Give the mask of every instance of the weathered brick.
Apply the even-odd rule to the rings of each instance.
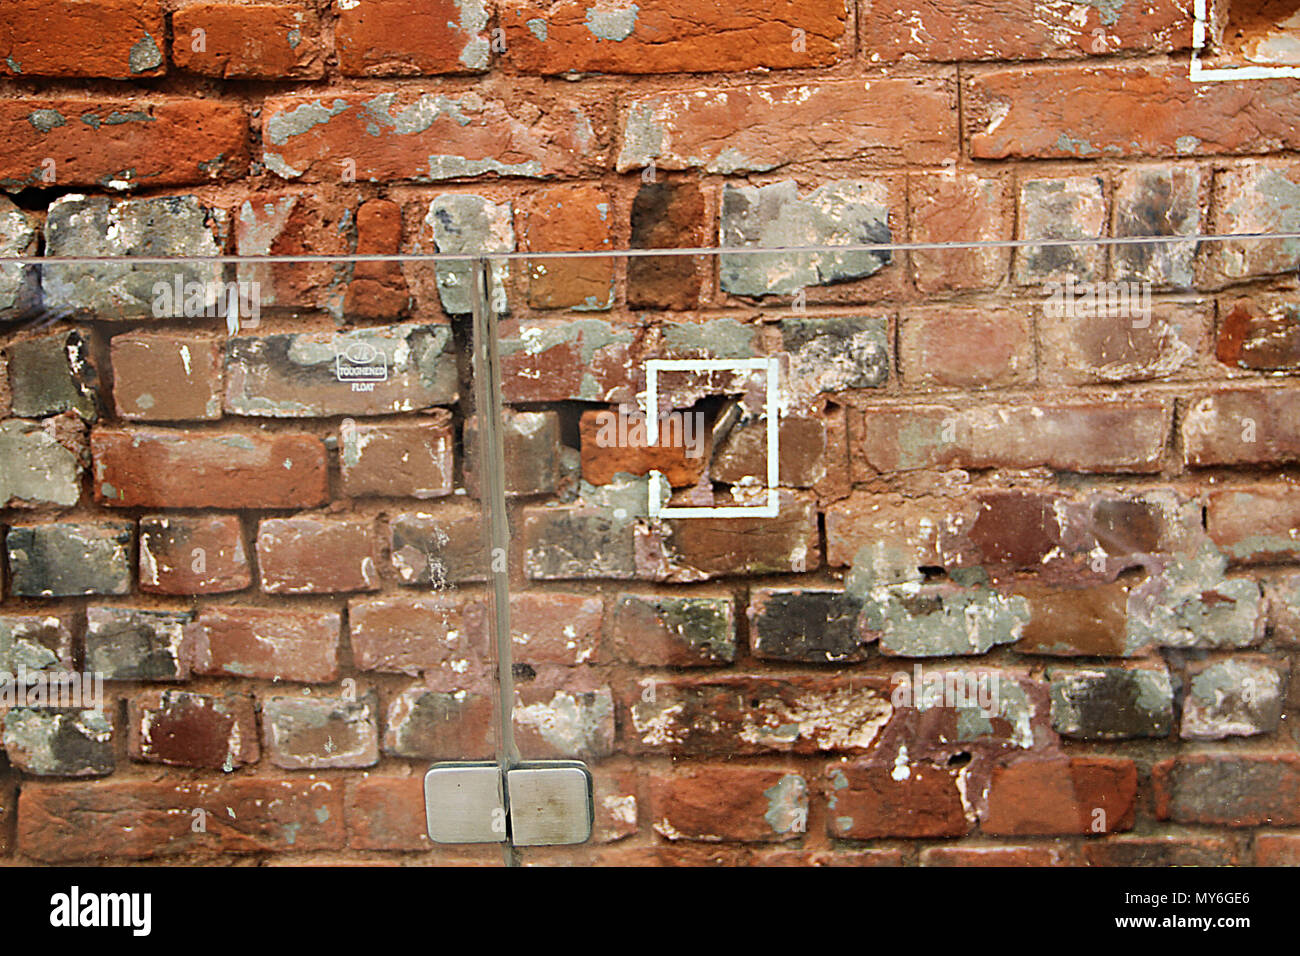
[[[690,596],[675,596],[620,593],[615,604],[611,635],[614,649],[621,660],[642,666],[665,667],[685,667],[729,664],[735,660],[737,653],[736,615],[732,598],[725,596],[700,596],[692,592]]]
[[[941,467],[988,468],[1020,468],[1047,467],[1058,471],[1144,473],[1159,471],[1170,426],[1171,408],[1165,401],[1128,399],[1117,401],[1056,401],[1017,405],[989,405],[965,408],[936,405],[867,408],[861,412],[860,427],[850,426],[857,439],[850,447],[856,466],[863,474]]]
[[[572,680],[560,675],[558,686],[552,681],[516,684],[516,698],[512,713],[515,737],[521,753],[540,759],[574,758],[587,760],[603,758],[613,752],[615,739],[615,708],[611,688],[588,683],[585,675],[578,675]]]
[[[60,613],[28,614],[7,613],[0,616],[0,683],[7,682],[20,668],[30,673],[42,672],[67,673],[73,671],[73,652],[70,614],[65,611]]]
[[[1134,237],[1196,235],[1201,232],[1201,172],[1193,167],[1160,167],[1119,172],[1115,184],[1115,236]],[[1193,285],[1196,242],[1182,243],[1123,244],[1112,247],[1112,278],[1121,281],[1139,281],[1160,287],[1189,288]]]
[[[449,254],[509,253],[516,249],[516,239],[513,223],[514,211],[510,202],[496,203],[483,196],[462,193],[436,195],[430,202],[424,223],[438,253]],[[467,315],[472,313],[476,296],[473,290],[473,265],[467,261],[438,261],[434,267],[438,295],[443,310],[450,315]],[[510,266],[508,261],[493,261],[488,264],[487,286],[493,310],[499,314],[509,311],[508,283]]]
[[[362,774],[349,781],[346,800],[347,821],[349,834],[348,843],[351,848],[366,850],[428,850],[434,846],[427,837],[423,780],[421,776],[396,777]]]
[[[377,590],[380,584],[378,569],[378,538],[372,520],[301,516],[289,518],[263,519],[259,525],[256,545],[261,589],[269,594],[309,594]]]
[[[929,657],[985,654],[997,645],[1012,643],[1019,639],[1029,615],[1027,604],[1022,598],[983,587],[968,588],[948,583],[918,585],[908,584],[877,587],[870,591],[859,628],[864,640],[879,640],[879,651],[886,655],[910,657]]]
[[[677,754],[744,754],[781,752],[812,753],[830,751],[859,752],[869,750],[893,714],[885,678],[841,675],[832,678],[806,675],[784,678],[742,674],[699,678],[645,679],[630,688],[626,721],[621,721],[625,741],[637,752]]]
[[[91,433],[91,451],[95,467],[95,493],[97,501],[111,507],[196,508],[277,508],[312,507],[324,503],[329,489],[325,447],[318,437],[288,432],[244,434],[155,429],[96,429]]]
[[[1236,827],[1263,826],[1294,826],[1300,823],[1300,756],[1290,753],[1183,754],[1156,764],[1152,771],[1157,817],[1181,823]]]
[[[1186,678],[1180,735],[1184,739],[1219,739],[1272,733],[1278,729],[1288,680],[1285,667],[1265,657],[1237,656],[1189,664]]]
[[[1239,856],[1232,841],[1209,837],[1147,837],[1126,836],[1087,842],[1081,849],[1088,866],[1137,867],[1234,866],[1240,864]]]
[[[630,226],[630,247],[636,249],[697,248],[707,245],[704,192],[695,182],[657,181],[640,185],[633,201]],[[683,310],[697,307],[704,288],[705,258],[679,255],[675,256],[635,256],[627,259],[627,299],[629,307]]]
[[[1300,460],[1300,436],[1293,424],[1300,419],[1300,391],[1275,388],[1224,389],[1196,399],[1190,404],[1182,420],[1183,456],[1186,464],[1196,466],[1282,463]]]
[[[884,243],[892,240],[889,189],[882,181],[840,181],[823,185],[802,197],[794,180],[784,180],[764,186],[724,186],[719,226],[719,243],[726,248],[781,247]],[[735,295],[795,294],[806,288],[872,276],[893,261],[888,250],[840,253],[723,254],[719,258],[720,289]]]
[[[504,463],[503,481],[507,495],[527,495],[550,494],[557,490],[561,469],[561,427],[558,413],[551,411],[517,411],[507,408],[503,412],[501,426]],[[478,478],[479,457],[477,417],[466,420],[463,431],[464,443],[463,471],[466,489],[471,496],[478,497],[480,493]]]
[[[548,592],[518,592],[510,598],[511,632],[515,660],[530,665],[554,663],[572,666],[585,663],[597,663],[601,660],[600,646],[603,617],[603,598],[597,594]]]
[[[633,401],[635,391],[631,366],[636,346],[645,333],[636,326],[615,324],[592,317],[568,320],[530,320],[526,322],[502,322],[500,328],[500,350],[504,401],[514,403],[578,400],[600,402]]]
[[[1289,573],[1267,582],[1265,589],[1269,604],[1271,632],[1275,642],[1282,645],[1300,645],[1300,575]],[[1300,689],[1300,680],[1293,684],[1293,689]]]
[[[1049,845],[1006,846],[939,846],[922,849],[920,856],[920,866],[931,867],[1039,867],[1072,865],[1074,861],[1066,848]]]
[[[427,409],[457,401],[457,381],[450,329],[439,325],[407,324],[336,333],[315,332],[235,337],[227,343],[225,408],[232,414],[265,417],[325,417],[337,415],[376,415]]]
[[[214,420],[220,418],[222,402],[222,348],[216,339],[201,336],[134,332],[113,337],[111,344],[114,401],[119,417],[130,420],[163,421]]]
[[[922,7],[909,0],[874,0],[864,11],[860,28],[870,62],[895,62],[911,56],[925,61],[1018,60],[1081,58],[1120,51],[1151,53],[1185,49],[1190,45],[1191,11],[1176,0],[1163,0],[1141,7],[1090,7],[1079,9],[1043,5],[1026,0],[1002,0],[974,7],[959,0],[928,0]]]
[[[0,103],[0,134],[8,146],[0,163],[0,187],[10,190],[47,183],[51,175],[60,188],[83,186],[127,190],[143,184],[152,188],[230,180],[245,175],[249,164],[249,126],[244,107],[237,102],[152,95],[147,100],[118,97],[8,99]],[[47,231],[47,254],[68,254],[51,252]],[[160,254],[156,245],[150,253]],[[105,249],[106,254],[123,254]]]
[[[753,656],[764,659],[820,663],[865,660],[869,655],[869,644],[875,638],[859,626],[862,601],[843,591],[820,589],[785,589],[761,588],[752,592],[748,612]]]
[[[469,506],[456,504],[427,513],[401,514],[393,516],[390,525],[390,560],[401,584],[409,586],[431,585],[436,590],[453,583],[487,580],[489,561],[483,534],[483,518],[478,510]]]
[[[1210,349],[1213,321],[1209,303],[1176,303],[1151,301],[1149,314],[1126,314],[1123,305],[1112,309],[1108,305],[1082,316],[1077,303],[1071,313],[1063,313],[1046,302],[1038,324],[1040,344],[1040,381],[1046,385],[1077,385],[1101,382],[1141,381],[1186,376],[1205,366]]]
[[[633,524],[628,517],[618,518],[613,512],[602,509],[567,506],[558,507],[539,506],[527,508],[524,513],[525,571],[534,580],[596,578],[628,579],[636,576]]]
[[[422,75],[484,71],[489,67],[490,51],[487,31],[489,8],[479,0],[438,0],[434,3],[404,2],[376,4],[337,1],[334,5],[338,18],[335,27],[335,44],[338,54],[340,71],[346,76],[381,76]]]
[[[319,19],[313,7],[295,3],[251,3],[201,2],[179,7],[172,16],[172,57],[177,67],[191,72],[228,79],[315,79],[323,76],[324,68]]]
[[[780,416],[778,428],[778,483],[781,487],[800,488],[814,487],[827,476],[829,448],[826,421],[820,417]],[[739,422],[728,431],[723,441],[712,450],[709,465],[709,476],[712,481],[728,484],[767,483],[767,438],[768,422],[766,416],[754,420]]]
[[[774,768],[717,767],[707,766],[656,774],[650,778],[651,810],[655,832],[668,839],[713,842],[778,843],[800,838],[807,830],[809,803],[808,787],[804,778],[796,772]]]
[[[13,852],[16,844],[15,831],[18,796],[18,775],[10,771],[0,778],[0,857],[9,857]]]
[[[265,853],[335,849],[344,846],[342,784],[304,775],[291,779],[244,777],[215,781],[112,780],[91,786],[35,785],[24,787],[20,795],[18,839],[20,852],[44,862],[139,860],[205,850],[218,853]],[[195,828],[196,810],[202,810],[207,826]]]
[[[1053,759],[1032,759],[994,768],[988,794],[987,808],[981,819],[981,831],[993,835],[1084,834],[1110,833],[1131,829],[1134,821],[1137,785],[1136,767],[1131,760],[1103,757],[1074,757]]]
[[[83,777],[108,775],[114,770],[113,723],[103,710],[80,710],[64,708],[37,709],[24,707],[11,709],[4,713],[3,744],[10,764],[23,772],[38,776]]]
[[[1206,525],[1211,539],[1235,563],[1290,561],[1300,558],[1300,488],[1288,483],[1243,485],[1211,492],[1206,499],[1207,518]]]
[[[264,193],[239,205],[234,212],[234,251],[241,256],[316,256],[347,255],[354,251],[356,205],[354,196],[337,197],[312,191]],[[348,272],[346,263],[325,261],[309,262],[277,261],[273,263],[238,263],[235,277],[255,298],[256,313],[245,317],[243,324],[249,329],[259,326],[263,307],[325,309],[341,323]],[[244,308],[253,314],[253,301]]]
[[[176,690],[145,691],[128,700],[128,750],[132,759],[149,763],[217,769],[228,772],[257,762],[260,754],[256,721],[252,699],[246,695],[219,696]]]
[[[539,73],[598,72],[621,74],[699,72],[805,68],[832,65],[845,54],[846,9],[835,0],[763,2],[748,0],[733,5],[691,3],[687,0],[655,0],[632,9],[628,7],[590,8],[575,0],[554,3],[537,0],[510,0],[501,11],[510,63],[522,71]]]
[[[1300,228],[1300,214],[1296,205],[1300,192],[1300,166],[1293,164],[1280,165],[1259,162],[1221,171],[1215,174],[1212,232],[1224,234],[1294,233]],[[1300,244],[1293,240],[1239,240],[1216,244],[1216,252],[1211,261],[1222,279],[1229,282],[1255,276],[1294,272],[1300,262]],[[1267,149],[1259,137],[1268,133],[1257,128],[1253,133],[1250,153]],[[1287,101],[1294,101],[1294,85],[1287,82]],[[1260,86],[1252,84],[1252,95],[1260,97]],[[1294,136],[1294,129],[1288,129],[1289,138]],[[1268,119],[1273,120],[1277,114],[1271,114]]]
[[[464,672],[471,663],[485,661],[487,654],[485,607],[478,600],[467,600],[462,594],[436,594],[418,598],[390,598],[358,599],[350,602],[348,616],[351,646],[358,669],[415,674],[429,671]]]
[[[1107,212],[1103,180],[1096,176],[1076,176],[1063,178],[1024,180],[1020,186],[1018,223],[1020,239],[1085,240],[1102,236],[1106,230]],[[1026,246],[1017,249],[1015,278],[1019,284],[1058,283],[1071,279],[1089,283],[1102,277],[1104,268],[1103,247],[1084,241],[1074,245]]]
[[[369,89],[363,92],[340,92],[324,97],[316,93],[294,93],[268,97],[263,108],[263,164],[279,177],[307,182],[337,181],[346,172],[358,181],[388,182],[406,180],[429,182],[490,174],[538,178],[579,174],[601,163],[592,131],[593,113],[586,107],[568,100],[549,111],[525,96],[510,104],[473,92],[457,95]]]
[[[194,671],[198,674],[321,683],[335,680],[338,675],[338,655],[341,621],[338,612],[259,608],[240,606],[206,606],[187,629],[192,645]]]
[[[798,402],[813,396],[853,389],[882,387],[889,378],[890,358],[888,320],[877,316],[835,316],[813,317],[794,316],[781,319],[778,326],[783,350],[790,356],[783,381]]]
[[[496,726],[496,714],[491,695],[486,689],[472,690],[440,691],[416,686],[393,697],[386,714],[383,752],[397,756],[435,760],[470,760],[491,758],[494,753],[494,730]]]
[[[1254,861],[1256,866],[1300,866],[1300,834],[1288,833],[1257,833],[1254,840]]]
[[[194,616],[189,612],[177,612],[143,608],[113,607],[89,607],[86,612],[85,650],[87,668],[111,680],[185,680],[190,674],[185,629]]]
[[[904,311],[900,319],[899,363],[901,375],[907,384],[965,388],[1022,384],[1033,380],[1035,361],[1031,317],[1024,311],[979,307],[927,306]]]
[[[614,243],[612,208],[609,194],[595,185],[577,184],[550,187],[531,194],[522,211],[521,239],[524,250],[531,251],[599,251],[612,248]],[[527,300],[530,306],[541,309],[571,308],[581,311],[609,309],[613,302],[615,258],[553,258],[525,261],[523,268],[528,284]]]
[[[12,413],[18,417],[38,418],[72,412],[84,419],[93,420],[98,413],[97,374],[90,362],[90,343],[86,335],[76,330],[67,329],[10,342],[4,349],[8,366]]]
[[[1264,637],[1267,614],[1259,582],[1249,578],[1225,576],[1226,559],[1207,542],[1194,554],[1181,554],[1131,589],[1128,604],[1127,653],[1138,653],[1157,647],[1241,648],[1258,644]]]
[[[133,522],[103,521],[92,523],[64,522],[56,524],[18,525],[10,528],[6,540],[12,594],[30,597],[63,597],[93,594],[127,594],[131,586],[131,554],[134,535]]]
[[[432,498],[450,495],[453,489],[454,436],[449,417],[442,415],[429,422],[370,424],[345,423],[340,432],[340,460],[344,493],[351,496],[368,496]]]
[[[917,243],[967,241],[973,242],[1011,239],[1011,206],[1007,181],[947,170],[942,172],[911,175],[908,183],[912,241]],[[990,247],[970,250],[918,250],[911,253],[912,270],[918,289],[927,294],[956,290],[995,288],[1007,274],[1011,253],[1009,248]]]
[[[1230,300],[1221,300],[1219,307],[1221,317],[1217,333],[1216,356],[1221,363],[1237,368],[1272,371],[1300,367],[1300,307],[1279,296],[1261,294]]]
[[[948,837],[965,835],[973,826],[966,816],[961,779],[964,770],[920,761],[905,762],[877,759],[873,761],[832,764],[825,773],[829,779],[827,829],[832,837],[844,839],[872,839],[886,837]]]
[[[141,517],[139,526],[140,542],[139,585],[142,591],[166,594],[196,594],[219,593],[243,590],[251,585],[251,573],[242,525],[237,516],[204,516],[200,517],[147,515]]]
[[[224,253],[228,223],[228,214],[190,195],[115,200],[111,198],[73,194],[57,198],[49,207],[45,228],[45,252],[47,256],[116,257],[147,256],[210,257]],[[84,313],[100,320],[182,317],[201,303],[204,316],[217,316],[224,288],[222,265],[218,263],[192,262],[169,265],[135,265],[108,263],[48,264],[41,270],[44,308],[65,314]],[[197,292],[192,309],[188,304],[192,292]],[[184,301],[177,301],[176,288],[180,288]]]
[[[0,75],[23,76],[96,77],[123,79],[158,75],[165,70],[163,51],[165,32],[162,5],[156,0],[16,0],[8,6],[6,22],[0,28]]]
[[[1032,158],[1083,159],[1104,155],[1109,157],[1250,154],[1294,148],[1297,130],[1294,80],[1264,79],[1241,89],[1232,84],[1205,84],[1192,81],[1185,62],[1154,65],[1062,67],[1039,69],[1006,69],[975,73],[965,80],[963,108],[971,154],[974,159]],[[1161,123],[1149,123],[1149,104],[1162,103]],[[1247,122],[1245,117],[1259,114],[1260,122]],[[1223,117],[1236,117],[1236,122],[1224,122]]]
[[[271,764],[286,769],[356,768],[370,766],[378,762],[377,695],[372,691],[354,700],[335,697],[272,696],[262,699],[263,744]]]
[[[37,266],[14,263],[0,264],[0,320],[24,315],[36,306],[39,295],[39,270]],[[33,256],[37,255],[41,223],[37,217],[21,209],[6,197],[0,197],[0,256],[9,257]]]
[[[1052,667],[1046,672],[1050,683],[1053,728],[1063,736],[1087,740],[1102,740],[1168,736],[1173,726],[1173,688],[1168,671],[1162,664],[1139,664],[1127,667]]]
[[[70,418],[40,421],[10,419],[0,422],[0,505],[7,507],[35,507],[45,504],[74,506],[80,498],[82,476],[88,460],[84,430],[80,423],[72,427]]]
[[[782,84],[652,94],[629,100],[624,110],[617,168],[620,172],[651,165],[665,169],[697,169],[716,174],[763,171],[798,162],[865,159],[877,164],[937,164],[957,156],[955,92],[947,80],[936,78],[890,78],[873,80],[865,97],[861,80],[830,80],[813,86]]]

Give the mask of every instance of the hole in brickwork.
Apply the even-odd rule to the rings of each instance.
[[[950,767],[957,767],[964,766],[972,761],[972,755],[968,752],[959,752],[949,757],[946,764]]]
[[[1261,64],[1290,65],[1300,64],[1300,0],[1234,0],[1228,5],[1219,52],[1230,60]]]

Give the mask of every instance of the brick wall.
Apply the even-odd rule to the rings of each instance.
[[[1190,82],[1191,0],[1116,5],[808,0],[209,2],[10,0],[0,43],[0,254],[62,256],[491,252],[839,243],[1075,239],[1079,245],[765,257],[515,260],[492,271],[502,341],[518,738],[526,758],[581,757],[596,774],[597,830],[589,847],[525,851],[525,862],[850,865],[1290,863],[1300,857],[1300,765],[1289,671],[1300,637],[1300,389],[1294,240],[1100,247],[1097,237],[1300,231],[1300,81]],[[0,788],[0,853],[4,861],[498,862],[496,848],[432,848],[424,835],[420,776],[431,761],[492,757],[493,708],[465,267],[445,263],[1,265],[0,494],[6,533],[0,671],[95,672],[106,678],[104,709],[8,707]],[[664,402],[712,427],[733,400],[741,418],[703,457],[600,437],[644,388],[652,358],[777,359],[783,375],[777,517],[650,519],[647,472],[662,471],[678,505],[744,504],[766,469],[763,390],[736,373],[663,376]],[[1052,310],[1044,289],[1066,280],[1138,284],[1152,297],[1146,318]],[[389,359],[387,381],[357,392],[334,375],[339,343],[370,345]],[[257,312],[232,331],[209,290],[224,281],[258,289]],[[990,708],[922,700],[925,677],[997,695]],[[193,309],[157,316],[155,283],[204,289]]]

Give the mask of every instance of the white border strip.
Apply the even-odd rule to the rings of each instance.
[[[1208,21],[1207,0],[1194,0],[1193,44],[1190,66],[1190,79],[1194,82],[1206,82],[1300,77],[1300,66],[1261,66],[1206,68],[1201,65],[1200,55],[1206,44]]]
[[[776,518],[779,514],[779,405],[778,401],[779,379],[779,360],[770,357],[763,359],[729,360],[717,359],[649,359],[646,363],[646,409],[648,445],[655,446],[658,442],[658,371],[734,371],[741,370],[762,371],[766,373],[765,412],[767,416],[766,436],[767,442],[766,505],[729,507],[711,506],[660,507],[662,473],[650,471],[648,511],[651,518],[744,517]]]

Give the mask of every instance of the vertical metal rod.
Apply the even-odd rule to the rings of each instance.
[[[497,329],[491,301],[488,259],[480,257],[473,262],[472,333],[480,502],[485,517],[484,534],[491,586],[491,610],[489,624],[495,649],[497,693],[497,760],[504,784],[508,771],[520,763],[513,730],[513,706],[514,702],[509,595],[509,527],[504,480],[504,455],[502,433],[503,412]],[[507,866],[518,862],[512,845],[508,841],[504,847]]]

